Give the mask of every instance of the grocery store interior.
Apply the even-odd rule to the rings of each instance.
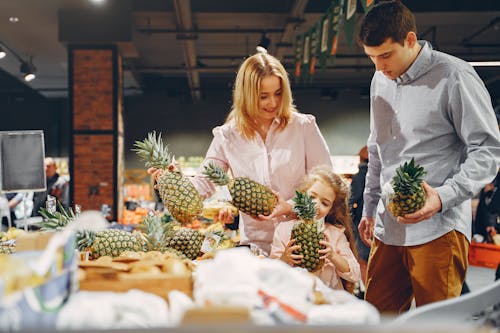
[[[313,115],[329,149],[335,172],[349,180],[359,171],[360,153],[370,134],[370,83],[375,70],[373,64],[356,40],[357,26],[365,13],[377,0],[41,0],[0,0],[0,171],[1,191],[9,192],[2,182],[5,178],[28,179],[20,188],[20,204],[10,212],[0,209],[4,221],[0,241],[10,246],[21,231],[9,232],[6,223],[32,234],[39,222],[47,217],[36,214],[36,192],[48,183],[43,174],[39,181],[14,167],[7,175],[8,166],[35,163],[48,157],[53,160],[60,179],[64,179],[65,206],[78,216],[56,216],[61,222],[81,217],[83,223],[90,223],[94,212],[100,222],[115,225],[117,230],[136,231],[145,218],[165,209],[146,166],[133,149],[136,142],[145,139],[152,130],[161,134],[177,164],[187,176],[195,175],[213,138],[212,129],[224,123],[231,108],[233,88],[239,65],[261,47],[280,60],[289,75],[294,102],[299,112]],[[0,254],[0,331],[31,330],[39,326],[49,330],[168,329],[190,330],[186,323],[217,325],[206,329],[229,330],[221,324],[234,325],[241,331],[284,331],[291,323],[295,331],[334,331],[346,328],[353,331],[417,331],[421,330],[479,332],[492,326],[500,327],[500,285],[495,286],[495,271],[500,261],[500,239],[492,234],[473,238],[478,245],[469,249],[469,267],[466,278],[469,293],[449,302],[418,313],[413,304],[414,317],[409,313],[394,317],[384,317],[362,300],[363,282],[355,287],[361,296],[355,301],[324,291],[330,307],[315,312],[317,321],[307,327],[286,307],[291,304],[299,312],[309,308],[301,292],[288,296],[284,289],[306,281],[279,266],[273,279],[290,278],[290,284],[277,291],[283,298],[269,296],[258,311],[249,313],[245,307],[246,290],[229,289],[226,293],[209,272],[220,270],[229,276],[235,285],[240,283],[226,265],[231,260],[249,260],[246,274],[269,284],[277,282],[258,275],[255,253],[229,253],[212,267],[207,266],[194,273],[197,263],[176,262],[179,275],[171,278],[97,282],[92,280],[92,273],[101,278],[112,271],[128,271],[137,258],[96,264],[67,248],[75,236],[65,234],[58,241],[65,259],[60,271],[71,271],[51,279],[67,279],[50,290],[65,287],[59,294],[71,293],[55,311],[47,311],[47,304],[39,303],[34,310],[33,295],[15,299],[4,291],[13,287],[3,280],[9,267]],[[418,38],[428,40],[435,49],[463,59],[473,66],[490,94],[492,105],[500,120],[500,0],[402,0],[416,16]],[[297,65],[297,45],[320,30],[321,22],[330,18],[336,5],[341,8],[336,35],[336,51],[314,57],[315,65]],[[17,254],[22,249],[44,251],[51,238],[30,239],[17,243]],[[5,148],[1,143],[10,134],[28,134],[28,144]],[[192,310],[195,296],[205,300],[205,306],[215,299],[222,305],[213,309]],[[199,226],[215,229],[215,221],[207,214],[196,220]],[[105,302],[109,317],[101,313],[85,292],[95,292],[94,302]],[[229,242],[238,237],[236,230],[221,228]],[[472,199],[472,221],[479,205],[479,194]],[[225,200],[226,192],[218,188],[217,197],[207,204]],[[82,263],[76,272],[71,270],[72,261],[68,257]],[[30,276],[28,286],[41,286],[41,282]],[[340,311],[331,318],[320,311]],[[167,264],[158,264],[156,269],[166,272]],[[110,296],[112,291],[128,292],[118,296]],[[185,291],[181,293],[165,294],[170,290]],[[206,279],[201,282],[192,282],[201,276]],[[125,304],[121,314],[118,304]]]

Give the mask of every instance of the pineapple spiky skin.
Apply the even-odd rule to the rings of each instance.
[[[159,178],[157,182],[159,194],[164,204],[172,216],[179,222],[185,224],[190,222],[195,218],[200,215],[203,207],[203,200],[196,189],[190,181],[182,175],[181,171],[169,168],[172,161],[167,146],[163,143],[160,132],[157,136],[155,131],[149,133],[147,138],[142,141],[136,141],[134,145],[137,148],[133,149],[144,162],[147,168],[152,167],[164,170],[164,172]]]
[[[144,247],[144,241],[138,233],[131,233],[123,230],[109,229],[97,232],[87,231],[82,232],[77,236],[78,240],[77,244],[80,250],[90,250],[91,254],[94,259],[103,256],[117,257],[122,253],[126,251],[136,251],[134,252],[142,251]]]
[[[320,241],[325,239],[322,228],[319,226],[319,222],[315,220],[316,212],[315,204],[311,197],[305,193],[297,191],[294,200],[295,204],[293,210],[298,216],[300,220],[294,224],[291,234],[291,239],[295,239],[295,244],[300,245],[300,249],[295,252],[295,254],[302,255],[303,259],[298,266],[306,269],[310,272],[314,272],[318,270],[323,266],[324,262],[320,257],[319,250],[324,248],[324,246],[320,244]]]
[[[423,167],[415,163],[414,158],[412,158],[410,162],[405,162],[403,165],[396,169],[396,174],[391,181],[392,188],[394,192],[389,198],[388,209],[395,217],[403,216],[407,214],[411,214],[420,209],[425,205],[426,197],[426,193],[423,187],[422,178],[426,173]]]
[[[174,227],[169,231],[167,231],[162,243],[163,248],[160,250],[165,253],[169,248],[178,251],[183,254],[189,259],[193,260],[197,258],[200,254],[201,249],[204,239],[204,237],[199,231],[188,228],[182,227]]]
[[[225,171],[220,167],[214,163],[210,163],[205,168],[204,174],[214,183],[221,186],[227,185],[229,191],[231,195],[232,199],[231,203],[239,210],[245,213],[255,217],[259,215],[270,215],[276,204],[276,197],[272,191],[267,187],[257,182],[245,177],[237,177],[233,179],[230,179]]]

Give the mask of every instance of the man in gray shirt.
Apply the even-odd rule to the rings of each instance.
[[[364,196],[363,217],[358,227],[363,241],[372,246],[368,265],[366,299],[382,312],[400,312],[408,310],[414,297],[418,306],[460,295],[468,264],[467,259],[471,230],[471,198],[494,178],[500,164],[500,136],[490,97],[483,83],[471,66],[461,59],[433,50],[429,42],[417,40],[414,15],[399,1],[380,2],[368,12],[362,21],[358,38],[365,52],[375,64],[376,70],[371,85],[370,135],[368,139],[369,163]],[[424,178],[426,204],[414,213],[396,218],[387,210],[382,189],[391,181],[397,167],[412,158],[428,172]]]

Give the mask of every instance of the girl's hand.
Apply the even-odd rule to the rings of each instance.
[[[266,215],[259,215],[258,218],[259,220],[264,221],[271,220],[278,217],[285,216],[289,217],[290,220],[296,217],[292,213],[292,205],[282,199],[281,195],[277,192],[273,190],[272,191],[276,198],[276,204],[273,210],[270,215],[264,216]]]
[[[320,244],[325,247],[324,248],[317,251],[320,255],[320,259],[325,260],[329,259],[328,260],[332,261],[332,258],[334,254],[334,251],[330,242],[330,238],[327,232],[325,230],[324,234],[325,236],[325,240],[320,240]]]
[[[226,224],[230,224],[234,222],[234,218],[233,216],[230,208],[224,207],[219,210],[216,220],[216,222],[219,222],[223,224],[224,225]]]
[[[280,259],[288,264],[293,267],[301,263],[303,257],[304,256],[295,254],[293,253],[301,248],[301,246],[299,245],[294,245],[295,243],[295,239],[291,239],[287,245],[286,244],[285,249]]]

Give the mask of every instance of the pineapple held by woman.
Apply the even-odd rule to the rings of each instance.
[[[396,174],[391,181],[392,188],[394,193],[389,196],[388,210],[396,217],[403,216],[407,214],[410,214],[420,209],[424,206],[426,198],[426,193],[423,187],[422,178],[425,174],[424,168],[414,162],[414,158],[412,158],[410,162],[405,162],[403,165],[396,169]]]
[[[241,211],[252,216],[256,217],[259,215],[270,215],[276,204],[276,197],[272,191],[267,187],[257,182],[245,177],[237,177],[232,180],[221,167],[213,163],[209,163],[205,168],[204,174],[214,183],[221,186],[227,185],[232,198],[232,204]]]
[[[315,219],[317,211],[313,198],[307,194],[302,192],[296,191],[296,195],[294,199],[295,204],[293,210],[297,214],[300,221],[294,224],[291,234],[291,239],[295,239],[295,245],[300,245],[300,249],[293,254],[303,255],[301,263],[298,266],[305,268],[310,272],[314,272],[320,269],[324,265],[324,260],[320,259],[320,255],[319,250],[325,247],[319,243],[322,240],[326,240],[323,231],[323,226]]]
[[[200,215],[203,205],[203,200],[193,185],[188,179],[184,177],[180,171],[168,167],[173,163],[167,147],[162,141],[161,134],[157,135],[154,131],[149,133],[147,138],[142,141],[136,141],[134,145],[137,148],[133,149],[144,162],[147,168],[153,167],[164,170],[163,174],[158,178],[157,183],[160,196],[163,202],[172,216],[181,223],[185,224],[190,222],[195,218]]]

